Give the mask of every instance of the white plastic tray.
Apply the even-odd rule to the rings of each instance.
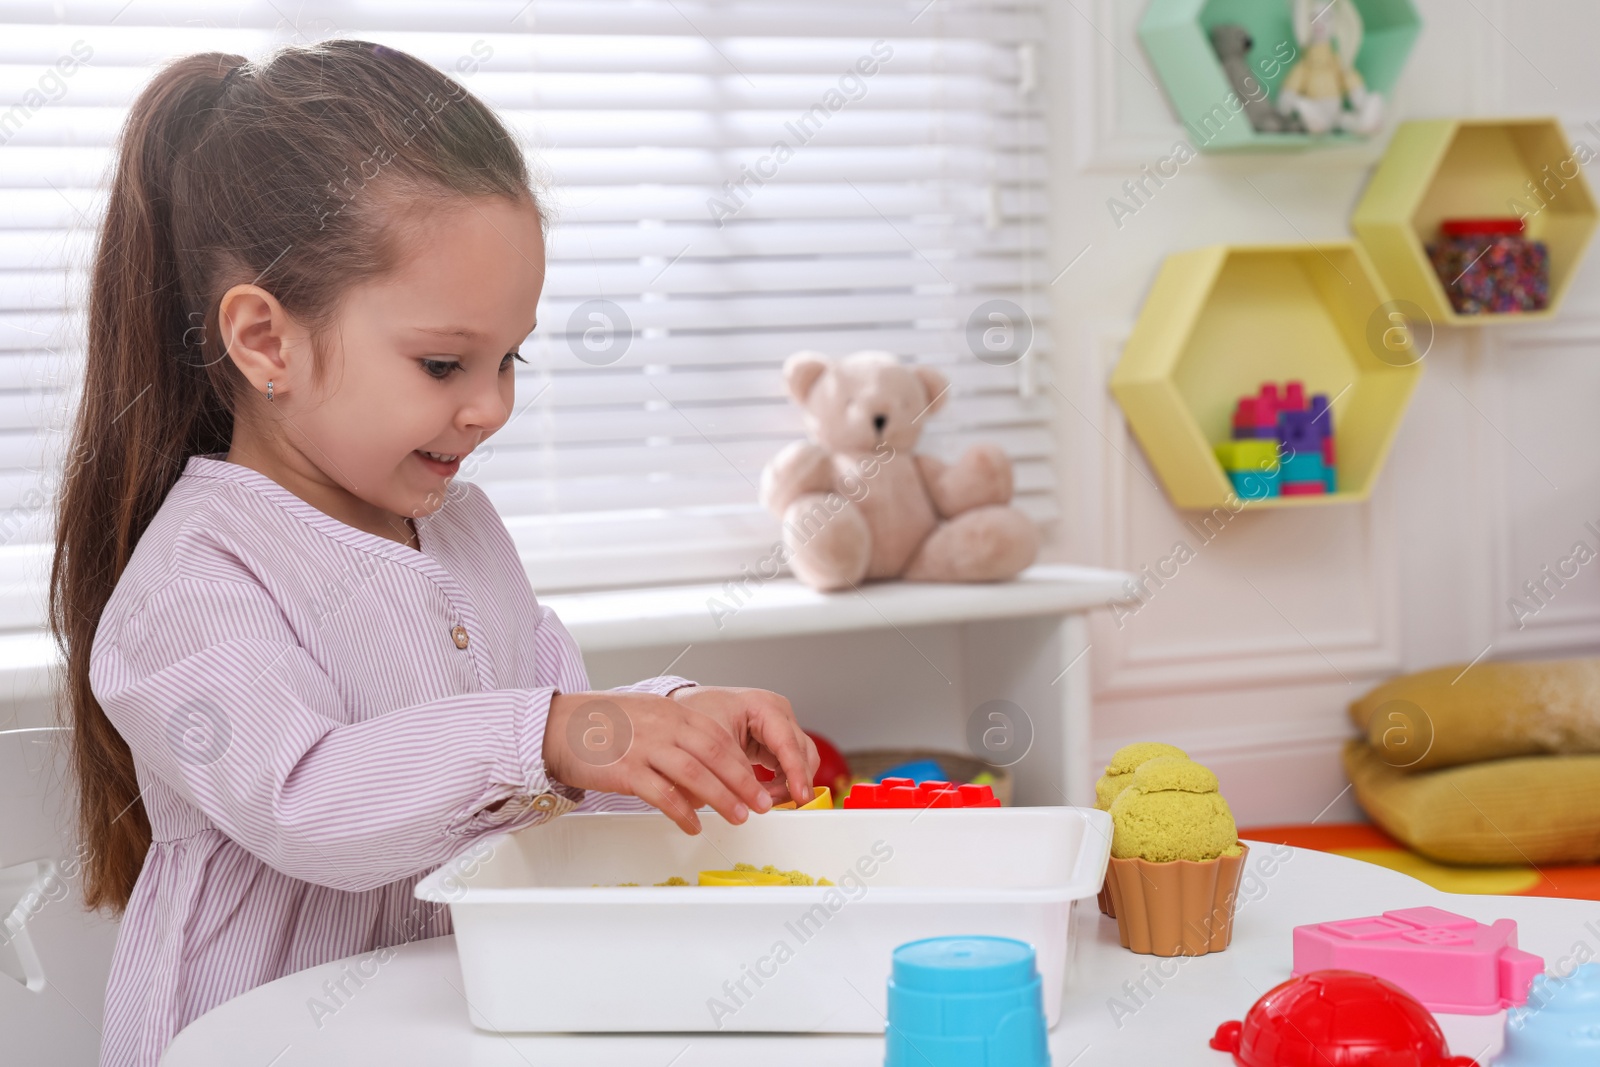
[[[941,935],[996,935],[1026,940],[1036,948],[1048,1025],[1056,1025],[1069,956],[1072,906],[1099,891],[1107,867],[1111,829],[1106,813],[1080,807],[772,812],[732,827],[709,809],[701,811],[703,834],[688,836],[656,813],[567,814],[542,826],[486,837],[417,883],[415,897],[450,905],[471,1023],[483,1030],[548,1032],[690,1031],[883,1032],[892,949],[904,942]],[[656,887],[649,884],[677,874],[693,883],[701,869],[727,869],[740,862],[794,869],[838,883],[836,887]]]

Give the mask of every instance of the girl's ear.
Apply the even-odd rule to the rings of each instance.
[[[271,293],[253,284],[241,284],[230,288],[219,301],[218,319],[221,347],[255,388],[264,394],[267,380],[274,380],[274,395],[281,396],[293,369],[290,365],[289,354],[297,350],[310,351],[300,345],[303,331]]]

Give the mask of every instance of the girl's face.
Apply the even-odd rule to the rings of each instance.
[[[404,264],[389,276],[351,289],[326,344],[324,382],[311,381],[308,337],[287,332],[276,357],[230,341],[230,352],[263,394],[268,376],[277,379],[267,419],[238,419],[229,459],[260,470],[346,524],[405,542],[411,537],[405,518],[430,514],[444,504],[450,481],[464,458],[506,423],[514,406],[514,353],[533,328],[546,266],[537,210],[493,197],[450,201],[430,213]],[[459,457],[447,465],[426,458],[424,452]],[[251,440],[251,426],[264,426],[263,440]],[[244,399],[264,408],[264,395]]]

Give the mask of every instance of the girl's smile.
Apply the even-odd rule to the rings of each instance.
[[[427,468],[442,476],[447,478],[457,474],[462,456],[457,455],[452,461],[446,462],[433,458],[431,454],[418,449],[412,454],[418,457]]]
[[[448,481],[458,473],[463,459],[506,424],[513,408],[518,347],[532,332],[544,279],[545,260],[540,215],[531,198],[516,203],[500,197],[454,197],[433,202],[394,238],[395,269],[348,289],[332,327],[316,338],[264,289],[252,284],[234,286],[221,299],[220,318],[229,353],[259,394],[237,422],[229,459],[260,471],[346,524],[403,542],[408,539],[406,519],[432,514],[445,504]],[[266,380],[275,379],[275,398],[269,404],[262,396]]]

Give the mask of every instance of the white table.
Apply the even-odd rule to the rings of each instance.
[[[1049,1037],[1054,1067],[1123,1067],[1130,1064],[1231,1066],[1231,1059],[1206,1044],[1219,1022],[1241,1018],[1261,993],[1290,976],[1292,926],[1428,904],[1483,920],[1516,919],[1521,947],[1544,956],[1547,969],[1565,973],[1577,945],[1600,951],[1600,904],[1591,901],[1445,894],[1398,872],[1334,855],[1254,843],[1243,885],[1232,946],[1222,953],[1182,960],[1135,955],[1119,947],[1114,921],[1100,917],[1092,900],[1081,902],[1074,917],[1076,948],[1064,990],[1062,1019]],[[322,984],[338,976],[346,960],[308,969],[260,987],[203,1015],[176,1037],[160,1067],[212,1067],[219,1063],[281,1067],[381,1063],[388,1067],[747,1067],[880,1067],[885,1052],[882,1037],[862,1035],[497,1035],[470,1026],[452,936],[405,945],[319,1029],[308,1007],[309,998],[326,996]],[[626,966],[626,945],[595,947],[616,954],[618,967]],[[1455,1048],[1458,1054],[1479,1055],[1481,1048]]]

